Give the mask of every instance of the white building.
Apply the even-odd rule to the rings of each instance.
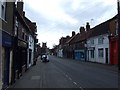
[[[63,57],[63,49],[59,49],[58,52],[57,56],[59,57]]]
[[[110,62],[109,54],[110,56],[109,51],[109,43],[108,34],[103,34],[105,35],[101,35],[89,38],[87,41],[87,50],[88,48],[87,55],[88,56],[87,59],[89,61],[101,63],[109,64]]]
[[[29,39],[28,43],[29,41],[28,46],[28,51],[27,56],[28,54],[27,58],[28,56],[27,64],[27,68],[29,68],[33,63],[34,51],[34,39],[31,34],[30,36],[29,34]]]
[[[111,20],[111,19],[108,20],[90,29],[91,31],[90,35],[88,36],[87,43],[87,60],[93,62],[103,63],[106,64],[110,64],[110,51],[109,44],[109,40],[108,35],[109,37],[109,31],[110,29],[109,24]]]

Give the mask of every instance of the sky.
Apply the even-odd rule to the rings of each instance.
[[[39,42],[42,46],[42,42],[47,42],[47,46],[52,49],[53,45],[58,45],[59,43],[59,39],[62,37],[66,37],[67,35],[71,36],[72,35],[72,31],[74,31],[77,33],[79,33],[79,28],[82,26],[86,27],[85,26],[87,21],[88,23],[89,21],[91,28],[113,17],[117,14],[117,0],[79,0],[23,0],[24,2],[24,9],[26,17],[28,17],[32,22],[36,22],[37,24],[37,32],[38,36],[37,37],[39,41]]]

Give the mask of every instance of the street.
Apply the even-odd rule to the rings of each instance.
[[[81,61],[78,61],[70,59],[64,59],[53,56],[49,56],[50,62],[45,63],[41,62],[40,58],[39,57],[36,66],[31,67],[28,71],[26,71],[20,79],[18,79],[13,87],[16,88],[80,88],[81,90],[85,88],[118,88],[118,75],[117,66],[107,65],[94,63]]]

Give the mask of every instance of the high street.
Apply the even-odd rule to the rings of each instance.
[[[13,87],[16,88],[81,88],[81,90],[85,88],[118,88],[118,75],[117,66],[108,65],[102,64],[93,63],[89,62],[78,61],[70,59],[71,60],[67,59],[58,58],[54,56],[49,56],[50,62],[45,63],[41,62],[40,58],[39,57],[36,66],[31,67],[27,72],[25,72],[23,76],[19,79],[18,79]]]

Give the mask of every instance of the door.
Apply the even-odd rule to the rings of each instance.
[[[105,48],[106,58],[106,64],[108,64],[108,48]]]
[[[2,54],[3,58],[2,56],[3,69],[3,87],[6,88],[9,84],[9,62],[10,58],[9,60],[10,56],[10,50],[7,48],[2,48]]]

